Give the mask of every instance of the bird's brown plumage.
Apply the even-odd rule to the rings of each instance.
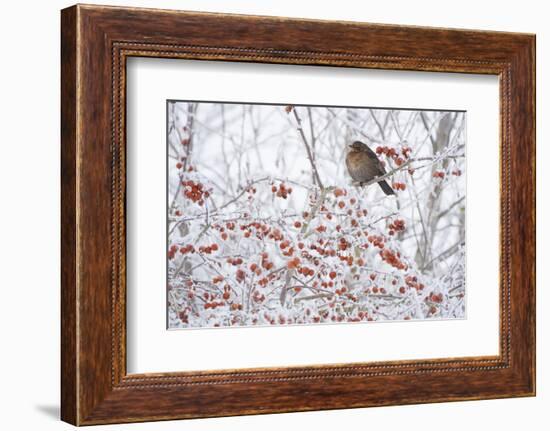
[[[375,153],[366,145],[360,141],[356,141],[350,146],[350,150],[346,158],[346,163],[349,173],[353,180],[361,184],[368,182],[378,176],[384,175],[386,172],[382,164]],[[395,193],[385,180],[378,181],[378,184],[386,195],[394,195]]]

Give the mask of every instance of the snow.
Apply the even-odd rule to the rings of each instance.
[[[169,107],[168,244],[168,311],[170,328],[303,324],[395,320],[464,318],[465,312],[465,113],[351,108],[171,102]],[[378,152],[388,171],[396,171],[386,180],[395,187],[396,197],[384,195],[376,183],[362,188],[352,183],[345,166],[346,145],[359,139]],[[316,181],[313,166],[317,169],[323,188]],[[314,158],[310,161],[307,146]]]

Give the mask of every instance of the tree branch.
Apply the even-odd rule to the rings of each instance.
[[[320,189],[325,189],[320,178],[311,150],[306,137],[303,130],[301,120],[297,113],[295,106],[292,110],[298,126],[297,128],[301,137],[303,142],[306,149],[307,155],[313,170],[314,178],[318,185]]]

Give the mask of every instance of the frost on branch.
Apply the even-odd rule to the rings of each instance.
[[[317,108],[298,106],[253,105],[176,102],[169,104],[168,247],[168,311],[170,328],[277,325],[394,320],[463,318],[465,314],[465,113],[371,109]],[[361,187],[352,183],[344,164],[348,145],[356,139],[366,143],[378,156],[388,174],[386,179],[397,195],[385,196],[375,182]]]

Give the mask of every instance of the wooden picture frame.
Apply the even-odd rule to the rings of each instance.
[[[535,35],[476,31],[187,12],[79,5],[62,10],[61,42],[62,172],[62,232],[61,419],[75,425],[83,425],[406,404],[528,396],[535,395]],[[125,191],[125,123],[126,61],[130,56],[310,65],[324,65],[362,68],[490,74],[500,77],[500,142],[501,163],[500,230],[500,355],[492,357],[468,357],[321,366],[146,374],[126,374]]]

